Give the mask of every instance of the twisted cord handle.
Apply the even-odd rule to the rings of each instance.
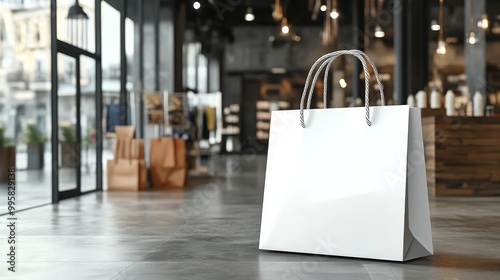
[[[327,89],[328,83],[327,78],[330,67],[334,60],[340,56],[347,54],[353,55],[361,61],[365,75],[365,104],[366,112],[365,117],[368,126],[371,126],[369,104],[369,74],[365,59],[369,63],[373,70],[378,84],[381,97],[381,105],[385,106],[385,99],[383,91],[383,87],[377,70],[373,62],[364,52],[357,50],[342,50],[323,55],[312,66],[308,74],[301,99],[300,108],[300,119],[302,127],[306,128],[304,117],[304,103],[306,95],[308,95],[307,109],[310,109],[311,102],[315,84],[322,70],[326,67],[325,73],[323,99],[324,97],[324,108],[326,108],[327,100]],[[312,84],[310,83],[312,74],[316,71],[313,78]],[[316,69],[319,64],[321,66],[316,70]]]

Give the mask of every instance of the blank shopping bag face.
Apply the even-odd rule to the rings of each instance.
[[[365,119],[365,107],[310,110],[306,112],[306,128],[300,127],[299,110],[277,111],[272,113],[260,241],[260,249],[392,260],[402,260],[405,222],[405,206],[409,113],[409,106],[370,107],[372,126],[367,126]]]

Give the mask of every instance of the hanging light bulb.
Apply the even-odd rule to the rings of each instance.
[[[439,41],[438,42],[438,46],[436,52],[438,54],[442,54],[442,55],[446,54],[446,45],[445,41],[441,40]]]
[[[285,26],[282,26],[281,31],[283,34],[288,34],[289,32],[289,28],[286,24]]]
[[[285,35],[289,33],[290,29],[288,25],[287,18],[285,17],[284,16],[281,22],[281,27],[280,29],[282,34],[286,34]]]
[[[441,27],[440,27],[439,23],[435,20],[432,20],[431,23],[431,30],[434,31],[439,31]]]
[[[341,87],[342,88],[346,88],[347,84],[344,78],[341,78],[339,81],[339,83]]]
[[[245,21],[249,21],[249,22],[254,20],[255,18],[254,13],[253,15],[253,11],[251,7],[249,7],[248,6],[247,11],[245,15]]]
[[[330,16],[332,19],[337,19],[339,16],[339,11],[338,13],[337,8],[336,10],[335,8],[331,11]]]
[[[324,5],[321,5],[320,9],[323,13],[324,12],[327,10],[327,6],[323,4]]]
[[[439,0],[440,5],[439,10],[439,27],[440,25],[438,40],[438,46],[436,50],[436,53],[442,55],[446,54],[446,44],[444,40],[444,34],[443,15],[443,4],[444,0]]]
[[[477,43],[477,38],[475,34],[475,31],[474,33],[473,31],[469,33],[468,42],[469,44],[473,45]]]
[[[488,18],[486,14],[483,14],[482,18],[478,21],[477,25],[478,27],[484,29],[482,30],[487,30],[489,26],[489,22]]]
[[[468,37],[468,43],[472,45],[476,44],[477,43],[477,39],[476,35],[474,31],[475,30],[474,21],[475,23],[474,17],[475,13],[474,12],[474,1],[471,1],[470,20],[470,30],[471,30]]]
[[[381,27],[382,26],[377,25],[375,28],[374,32],[374,36],[377,38],[383,38],[385,35],[385,33]]]
[[[198,10],[201,6],[200,2],[196,1],[193,3],[193,8],[196,10]]]

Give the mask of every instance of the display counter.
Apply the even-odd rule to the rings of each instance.
[[[433,196],[493,196],[500,195],[500,117],[447,117],[442,114],[429,114],[423,111],[422,118],[424,145],[429,193]]]

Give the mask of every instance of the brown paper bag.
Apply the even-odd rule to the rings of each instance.
[[[133,159],[144,159],[144,141],[141,139],[117,139],[114,146],[114,158]]]
[[[130,139],[134,138],[135,130],[134,126],[115,126],[115,129],[116,139]]]
[[[134,139],[133,144],[131,157],[135,159],[144,159],[144,141],[141,139]]]
[[[176,187],[184,187],[186,183],[186,177],[187,173],[185,143],[184,139],[165,138],[151,139],[150,160],[151,160],[150,169],[153,188]]]
[[[185,140],[180,138],[176,138],[175,141],[175,167],[186,167],[186,147]]]
[[[107,165],[107,174],[108,190],[125,190],[130,191],[145,190],[147,186],[147,173],[146,164],[144,160],[132,159],[116,159],[114,160],[108,160]]]
[[[150,169],[152,181],[152,188],[157,189],[174,187],[172,188],[181,188],[185,187],[186,183],[187,172],[187,168],[171,168],[151,167]]]
[[[150,144],[150,167],[175,167],[175,142],[173,138],[152,138]]]
[[[147,188],[147,168],[146,163],[144,159],[140,159],[139,162],[139,190],[146,190]]]

